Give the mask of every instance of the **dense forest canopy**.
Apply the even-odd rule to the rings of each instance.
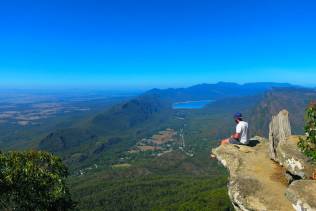
[[[46,152],[36,151],[28,151],[26,152],[10,152],[0,153],[0,208],[3,210],[68,210],[74,207],[75,204],[71,198],[68,187],[66,186],[65,179],[68,175],[68,171],[66,167],[62,162],[61,159]]]

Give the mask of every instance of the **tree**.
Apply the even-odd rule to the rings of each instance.
[[[306,138],[300,138],[298,145],[302,152],[313,160],[316,161],[316,102],[312,102],[308,107],[306,110],[305,124],[305,128],[304,129],[306,134]]]
[[[62,162],[61,159],[46,152],[38,151],[16,152],[10,152],[0,153],[0,209],[3,210],[66,210],[73,209],[75,204],[72,200],[68,189],[65,183],[65,179],[68,175],[68,171],[66,167]]]

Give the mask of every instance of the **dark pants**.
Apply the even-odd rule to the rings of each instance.
[[[233,138],[229,138],[229,143],[232,144],[242,145],[242,143],[238,140]]]

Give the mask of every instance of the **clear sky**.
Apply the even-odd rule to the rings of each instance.
[[[103,87],[107,88],[164,87],[176,87],[202,83],[211,83],[219,81],[246,82],[266,81],[285,82],[309,85],[316,84],[316,1],[292,0],[141,0],[73,0],[45,0],[37,1],[27,0],[21,1],[9,0],[0,2],[0,86],[5,87]]]

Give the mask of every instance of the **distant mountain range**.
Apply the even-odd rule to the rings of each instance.
[[[272,83],[268,82],[256,83],[247,83],[242,85],[235,83],[220,82],[215,84],[201,84],[193,86],[187,88],[169,89],[163,89],[165,90],[158,89],[154,89],[144,94],[156,94],[168,98],[172,99],[174,101],[197,100],[216,100],[225,98],[229,97],[246,96],[259,94],[271,89],[274,87],[297,87],[288,83]]]
[[[171,89],[153,89],[145,93],[126,102],[115,105],[102,113],[96,114],[94,118],[88,120],[84,120],[80,127],[72,128],[67,128],[55,131],[50,134],[40,142],[39,147],[40,149],[54,152],[70,162],[80,162],[90,157],[97,157],[104,152],[108,152],[109,148],[116,147],[122,150],[134,144],[136,140],[146,135],[150,134],[154,131],[174,123],[173,119],[177,112],[172,109],[172,104],[179,101],[198,100],[214,100],[218,101],[231,98],[247,96],[254,96],[261,95],[266,92],[272,91],[276,88],[282,88],[291,89],[297,88],[297,86],[285,83],[250,83],[242,85],[234,83],[227,83],[221,82],[216,84],[201,84],[187,88]],[[234,100],[225,105],[231,109],[234,109]],[[267,117],[257,116],[261,113],[259,111],[250,118],[265,118]],[[108,141],[113,139],[121,141],[107,145]],[[254,104],[252,101],[249,106]],[[107,146],[100,149],[103,145]],[[256,109],[260,110],[260,106]],[[266,124],[264,119],[264,121],[264,127]]]
[[[233,97],[251,96],[261,94],[276,87],[280,88],[285,87],[296,87],[286,83],[252,83],[241,85],[234,83],[227,83],[221,82],[216,84],[204,84],[193,86],[188,88],[170,89],[153,89],[127,102],[120,104],[114,106],[110,109],[101,114],[97,115],[91,122],[90,127],[101,133],[110,133],[118,131],[118,132],[135,128],[140,126],[145,127],[154,121],[158,124],[167,121],[169,116],[173,113],[172,104],[177,102],[195,100],[218,100]]]

